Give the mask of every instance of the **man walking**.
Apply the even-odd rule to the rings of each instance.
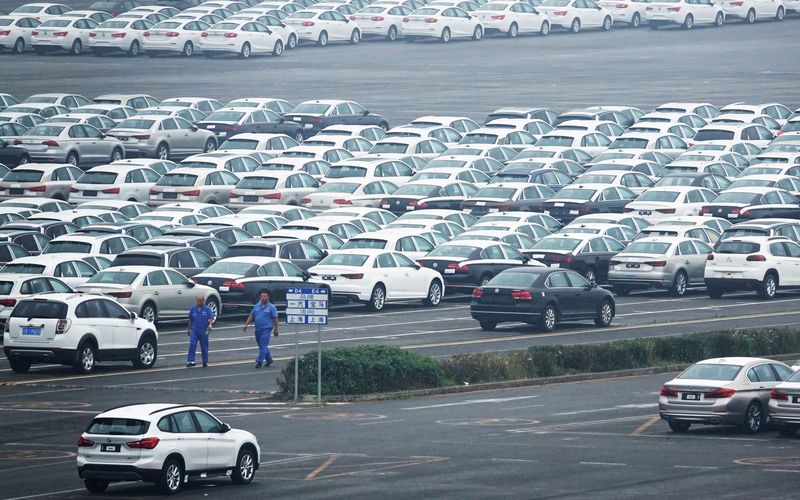
[[[273,361],[269,348],[270,332],[278,337],[278,312],[276,308],[269,300],[269,292],[263,291],[260,295],[260,301],[254,307],[245,322],[243,329],[246,333],[247,328],[251,322],[255,321],[255,338],[259,348],[259,352],[256,362],[255,368],[260,368],[265,361],[268,368]]]
[[[189,312],[189,321],[188,334],[190,339],[187,363],[186,367],[191,367],[195,366],[196,349],[198,342],[200,343],[203,367],[208,367],[208,337],[209,331],[216,319],[214,311],[205,304],[205,297],[201,294],[196,295],[196,307],[192,307]]]

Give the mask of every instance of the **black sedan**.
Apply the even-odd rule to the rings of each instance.
[[[581,274],[586,280],[604,284],[607,279],[610,259],[625,248],[623,244],[611,237],[593,234],[563,232],[546,237],[538,241],[532,249],[526,251],[526,255],[551,268],[556,267],[573,270]]]
[[[574,271],[534,267],[522,267],[504,271],[483,286],[475,289],[472,294],[471,316],[479,322],[483,330],[494,330],[499,322],[522,322],[539,325],[544,331],[552,331],[559,321],[586,320],[593,319],[597,327],[606,327],[610,325],[615,314],[615,302],[612,293],[590,282]]]
[[[431,180],[418,181],[407,183],[380,201],[379,207],[395,214],[400,214],[419,209],[441,209],[460,210],[463,202],[478,190],[474,185],[461,181],[430,179]]]
[[[219,138],[225,139],[241,133],[259,133],[286,134],[300,142],[304,139],[304,127],[296,122],[286,120],[274,111],[263,109],[256,110],[252,109],[233,108],[229,109],[223,108],[212,113],[203,120],[197,123],[198,127],[212,132]]]
[[[5,140],[0,139],[0,164],[2,164],[12,168],[30,162],[30,157],[28,154],[26,149],[9,145]]]
[[[622,213],[625,206],[637,197],[635,193],[623,187],[617,187],[605,185],[573,185],[560,190],[553,198],[542,203],[542,211],[566,224],[582,215],[597,213]]]
[[[230,246],[222,258],[251,256],[260,257],[276,257],[289,260],[301,269],[305,270],[319,263],[329,253],[308,240],[288,238],[272,238],[268,240],[260,238],[245,240]]]
[[[789,218],[796,219],[800,218],[800,203],[797,198],[787,191],[774,188],[751,187],[730,189],[721,193],[713,202],[703,206],[700,211],[700,215],[711,216],[737,221],[765,218]]]
[[[309,137],[314,135],[324,128],[333,125],[366,125],[379,126],[385,130],[389,130],[389,125],[383,116],[370,112],[359,104],[351,101],[325,100],[315,100],[301,103],[290,112],[285,115],[286,120],[295,122],[303,126],[305,137]]]

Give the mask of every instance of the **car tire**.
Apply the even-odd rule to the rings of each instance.
[[[478,286],[481,287],[486,286],[491,279],[492,279],[492,275],[488,274],[485,274],[481,275],[478,282]]]
[[[23,165],[29,163],[31,159],[30,159],[29,155],[25,154],[24,154],[20,157],[19,164],[19,165]]]
[[[183,482],[184,470],[182,465],[176,458],[169,458],[164,464],[159,478],[157,484],[157,488],[163,493],[171,495],[175,494],[181,489]]]
[[[109,481],[100,480],[87,478],[88,479],[84,479],[84,485],[87,490],[92,493],[102,493],[106,491],[109,485]]]
[[[155,157],[159,159],[165,160],[169,159],[170,147],[166,142],[162,142],[157,146],[156,151]]]
[[[591,266],[590,266],[586,268],[582,274],[585,279],[590,282],[595,282],[596,284],[597,277],[596,270]]]
[[[779,22],[782,21],[785,17],[785,10],[782,6],[777,9],[776,13],[775,20]]]
[[[386,39],[389,41],[395,41],[397,38],[398,33],[397,28],[393,25],[389,27],[389,28]]]
[[[31,362],[27,360],[22,360],[18,359],[8,358],[9,365],[14,373],[27,373],[31,366]]]
[[[683,433],[688,432],[691,426],[690,422],[675,420],[668,420],[668,425],[673,432],[678,433]]]
[[[756,18],[756,13],[754,9],[750,9],[747,13],[743,21],[746,24],[752,24],[755,22]]]
[[[694,19],[692,15],[691,14],[686,16],[682,25],[684,29],[689,30],[693,29],[694,23]]]
[[[772,273],[768,273],[763,280],[759,285],[758,289],[758,293],[761,298],[765,300],[770,300],[774,298],[778,288],[778,278]]]
[[[606,16],[604,19],[602,26],[602,30],[605,31],[609,31],[612,29],[613,23],[612,19],[610,16]]]
[[[676,274],[673,280],[670,290],[670,294],[675,297],[682,297],[686,292],[688,284],[688,279],[686,273],[680,269]]]
[[[250,57],[251,53],[251,47],[249,43],[250,42],[245,42],[240,50],[239,54],[239,58],[242,59],[247,59]]]
[[[220,313],[220,306],[218,302],[215,298],[208,298],[206,301],[206,305],[211,309],[214,315],[214,317],[218,317]]]
[[[298,131],[295,135],[294,138],[298,143],[302,143],[303,142],[305,138],[303,133],[302,131]]]
[[[282,55],[284,48],[283,42],[281,40],[277,40],[279,41],[276,41],[272,52],[272,55],[277,57]]]
[[[788,424],[782,424],[777,427],[778,432],[781,436],[788,437],[794,437],[796,434],[798,429],[797,426]]]
[[[610,301],[604,300],[601,304],[598,310],[598,314],[594,321],[595,325],[598,327],[604,328],[610,326],[614,316],[614,309]]]
[[[287,40],[287,47],[288,49],[292,49],[296,48],[297,44],[297,39],[296,35],[292,34]]]
[[[123,159],[124,158],[124,154],[122,149],[118,148],[114,148],[111,154],[110,158],[111,162],[119,161]]]
[[[184,45],[181,54],[184,57],[192,57],[194,53],[194,49],[193,45],[191,41],[187,41]]]
[[[317,45],[321,47],[326,47],[328,44],[328,35],[326,31],[322,31],[319,36],[318,38]]]
[[[507,32],[507,36],[510,38],[516,38],[519,34],[519,30],[518,26],[516,22],[512,22]]]
[[[131,44],[127,53],[129,57],[135,57],[141,54],[141,48],[140,43],[136,40],[134,40]]]
[[[20,37],[16,41],[11,51],[15,54],[20,54],[24,53],[25,47],[25,43],[24,39]]]
[[[153,335],[148,333],[141,338],[136,349],[136,357],[132,361],[133,366],[138,369],[148,369],[153,367],[157,361],[158,351],[157,343]]]
[[[440,305],[442,298],[442,286],[440,280],[433,280],[430,285],[428,291],[426,298],[422,301],[424,305],[430,307],[436,307]]]
[[[248,448],[244,448],[240,450],[237,458],[236,465],[232,471],[231,478],[234,483],[245,485],[250,483],[254,477],[256,469],[257,459],[252,449]]]
[[[491,331],[495,330],[497,326],[497,322],[492,320],[482,320],[480,321],[479,322],[480,328],[485,331]]]
[[[359,30],[358,29],[354,29],[351,34],[350,40],[349,40],[351,44],[356,45],[361,41],[361,34]]]
[[[710,298],[714,299],[718,299],[722,298],[724,292],[723,292],[722,288],[716,286],[712,286],[711,285],[707,286],[707,292]]]
[[[77,152],[72,151],[67,155],[66,159],[66,163],[70,164],[74,166],[79,166],[79,156]]]
[[[613,285],[613,292],[617,295],[622,296],[626,296],[630,294],[631,290],[629,287],[615,285],[614,287]]]
[[[547,36],[549,33],[551,29],[551,25],[550,25],[549,21],[545,20],[540,27],[540,35],[543,36]]]
[[[641,16],[638,12],[633,15],[630,23],[630,27],[633,28],[639,28],[641,25]]]
[[[78,39],[76,39],[73,43],[70,49],[70,55],[77,56],[79,56],[82,52],[82,42]]]
[[[570,26],[570,31],[573,33],[579,33],[581,29],[581,23],[579,19],[575,18],[572,22]]]
[[[446,26],[442,31],[440,37],[440,41],[443,43],[447,43],[450,41],[451,35],[450,29]]]
[[[380,311],[385,307],[386,296],[386,292],[384,286],[380,284],[374,286],[372,291],[368,302],[367,303],[367,308],[371,311],[375,312]]]
[[[154,324],[158,323],[157,309],[156,305],[152,302],[148,301],[141,308],[139,313],[139,317]]]
[[[75,360],[73,367],[77,373],[84,375],[90,374],[95,370],[97,355],[97,350],[92,342],[84,342],[78,347]]]
[[[472,38],[474,41],[478,41],[482,39],[483,37],[483,28],[480,26],[476,26],[473,32],[473,34]]]
[[[554,330],[556,326],[557,320],[557,312],[555,306],[552,304],[547,304],[542,312],[541,317],[539,321],[539,325],[543,331],[550,332]]]
[[[216,150],[217,146],[215,139],[212,138],[208,138],[206,142],[203,149],[204,153],[212,152]]]
[[[753,401],[748,404],[746,409],[743,423],[745,432],[749,434],[754,434],[760,432],[765,425],[765,418],[762,406],[759,401]]]
[[[723,12],[719,12],[715,18],[715,24],[714,22],[715,27],[722,27],[724,23],[725,19],[724,13]]]

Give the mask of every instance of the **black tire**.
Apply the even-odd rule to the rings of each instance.
[[[440,37],[440,41],[443,43],[447,43],[450,41],[451,37],[451,32],[449,28],[445,27],[442,31]]]
[[[216,150],[217,146],[216,140],[213,138],[208,138],[204,146],[204,152],[208,153],[213,151]]]
[[[249,43],[250,42],[245,42],[240,50],[239,54],[239,58],[242,59],[247,59],[250,57],[251,53],[251,47]]]
[[[141,47],[140,43],[136,40],[134,40],[131,44],[128,51],[127,52],[128,56],[133,57],[140,55],[141,51]]]
[[[159,159],[163,159],[165,160],[169,159],[170,147],[166,142],[162,142],[157,146],[156,151],[155,157]]]
[[[80,39],[76,39],[73,43],[70,49],[70,54],[74,56],[79,56],[82,52],[82,43]]]
[[[673,432],[679,433],[683,433],[688,432],[691,426],[690,422],[674,420],[668,420],[668,424],[670,428]]]
[[[782,21],[785,17],[785,10],[782,6],[777,9],[776,13],[775,20],[779,22]]]
[[[30,163],[31,160],[29,155],[25,154],[24,154],[20,157],[19,164],[19,165],[23,165],[29,163]]]
[[[688,277],[684,271],[680,270],[676,274],[673,280],[670,290],[670,294],[675,297],[680,297],[685,295],[688,285]]]
[[[579,19],[575,18],[572,22],[570,26],[570,32],[575,33],[581,32],[580,31],[581,27],[581,23]]]
[[[375,312],[380,311],[385,307],[386,297],[386,292],[385,287],[381,284],[376,284],[371,293],[369,301],[367,302],[367,306],[368,310]]]
[[[512,22],[506,34],[509,38],[516,38],[519,34],[519,30],[518,26],[516,22]]]
[[[194,49],[193,44],[191,41],[187,41],[184,45],[181,54],[184,57],[192,57],[194,54]]]
[[[15,54],[20,54],[24,53],[25,47],[26,45],[24,39],[20,37],[16,41],[11,51]]]
[[[27,373],[31,366],[31,362],[27,360],[16,359],[12,358],[8,358],[9,365],[14,373]]]
[[[483,28],[480,26],[476,26],[474,31],[473,34],[472,38],[474,41],[478,41],[482,39],[483,37]]]
[[[358,29],[354,29],[351,34],[350,40],[349,40],[351,44],[355,45],[359,43],[361,40],[361,34],[359,30]]]
[[[109,485],[109,481],[99,480],[86,478],[88,479],[84,479],[84,483],[85,487],[89,492],[94,493],[102,493],[106,491]]]
[[[484,274],[480,276],[478,286],[482,287],[487,285],[487,284],[492,278],[493,277],[489,274]]]
[[[707,285],[707,292],[710,298],[714,299],[718,299],[722,298],[724,292],[720,287],[714,286],[709,285],[708,287]]]
[[[747,14],[743,20],[743,23],[749,24],[753,24],[755,22],[756,18],[756,13],[754,9],[750,9],[747,13]]]
[[[231,478],[234,483],[244,485],[250,483],[254,477],[258,460],[251,448],[243,448],[238,455],[236,465],[232,471]]]
[[[272,55],[277,57],[282,55],[284,48],[283,42],[281,40],[277,40],[279,41],[276,41],[273,50]]]
[[[540,27],[540,35],[543,36],[547,36],[549,33],[551,29],[551,25],[550,25],[549,21],[545,20]]]
[[[124,159],[124,155],[123,150],[119,148],[115,148],[112,152],[110,158],[111,162],[119,161],[123,159]]]
[[[609,15],[605,17],[603,22],[602,29],[604,31],[609,31],[612,29],[613,23],[612,19]]]
[[[295,139],[298,143],[301,143],[305,140],[304,135],[302,131],[298,131],[295,135],[294,137]]]
[[[296,48],[297,44],[297,37],[293,34],[291,35],[290,35],[287,41],[287,48],[292,49]]]
[[[157,361],[158,349],[157,342],[152,334],[145,334],[139,341],[136,352],[136,357],[132,359],[132,363],[135,368],[142,369],[148,369],[153,367]]]
[[[765,300],[770,300],[774,298],[778,288],[778,278],[772,273],[768,273],[760,284],[757,291],[760,297]]]
[[[692,15],[691,14],[686,16],[682,25],[684,29],[689,30],[693,29],[694,23],[694,19]]]
[[[624,286],[620,286],[616,285],[614,286],[613,287],[613,292],[618,295],[621,296],[626,296],[630,294],[631,290],[630,288]]]
[[[585,279],[590,282],[597,282],[597,276],[595,268],[591,266],[590,266],[586,268],[582,274]]]
[[[781,436],[788,437],[794,437],[796,434],[798,429],[796,426],[788,424],[782,424],[777,427],[778,432]]]
[[[745,432],[749,434],[754,434],[760,432],[765,427],[765,418],[763,409],[761,403],[757,401],[753,401],[748,404],[745,414],[743,425]]]
[[[443,293],[441,281],[435,280],[431,282],[429,288],[428,293],[425,299],[423,299],[423,305],[430,307],[436,307],[440,305],[442,298]]]
[[[556,308],[551,303],[545,306],[540,319],[539,324],[542,330],[546,332],[550,332],[554,330],[557,322],[557,313]]]
[[[485,331],[491,331],[495,330],[497,326],[497,322],[492,320],[481,320],[483,321],[479,321],[480,328]]]
[[[183,482],[184,470],[182,465],[176,458],[169,458],[164,464],[157,483],[157,488],[163,493],[173,495],[181,489]]]
[[[66,158],[66,163],[70,164],[74,166],[79,166],[79,157],[78,153],[73,151],[68,154]]]
[[[142,307],[139,313],[140,317],[154,324],[158,323],[158,313],[157,306],[152,302],[148,300]]]
[[[633,16],[630,23],[630,27],[635,28],[639,28],[641,25],[641,17],[640,15],[637,11]]]
[[[76,372],[83,375],[91,374],[95,370],[97,355],[97,349],[92,342],[84,342],[78,347],[75,360],[73,364],[73,367]]]
[[[594,320],[595,326],[603,328],[610,326],[614,316],[614,308],[610,301],[604,300],[601,304],[598,310],[598,315]]]
[[[322,31],[319,36],[318,38],[317,45],[321,47],[326,47],[328,44],[328,35],[326,31]]]
[[[389,27],[389,28],[386,39],[389,41],[394,41],[397,39],[398,31],[397,33],[397,28],[393,25]]]
[[[715,18],[715,24],[714,22],[715,27],[722,27],[724,23],[725,19],[724,13],[720,12],[719,12]]]

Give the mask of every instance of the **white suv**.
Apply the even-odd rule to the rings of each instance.
[[[719,242],[713,253],[708,256],[704,276],[708,293],[711,298],[720,298],[724,292],[729,291],[747,289],[756,290],[762,298],[772,299],[779,288],[800,288],[800,245],[786,237],[752,237],[727,239]]]
[[[13,372],[27,372],[32,363],[53,363],[73,366],[78,373],[87,374],[92,372],[97,361],[131,361],[136,368],[150,368],[156,363],[158,334],[155,325],[126,310],[111,298],[98,295],[71,293],[56,293],[22,300],[17,303],[6,323],[4,335],[5,339],[4,350]]]
[[[159,489],[168,494],[174,494],[190,479],[230,476],[233,481],[240,484],[250,484],[259,465],[260,449],[255,436],[248,432],[231,428],[228,424],[222,423],[207,411],[199,407],[169,404],[139,404],[115,408],[97,415],[79,439],[77,460],[78,472],[89,492],[102,493],[112,481],[142,481],[156,483]]]

